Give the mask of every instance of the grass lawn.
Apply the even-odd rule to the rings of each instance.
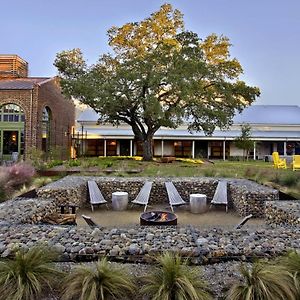
[[[171,163],[161,163],[158,158],[152,162],[143,162],[138,158],[116,157],[100,157],[98,158],[82,158],[72,161],[60,162],[63,164],[55,167],[61,170],[80,170],[82,174],[105,176],[113,176],[132,177],[136,176],[143,177],[214,177],[237,178],[244,178],[253,180],[259,183],[268,185],[281,190],[281,191],[291,195],[300,200],[300,171],[293,172],[290,166],[286,169],[275,170],[271,162],[257,161],[224,161],[220,160],[199,162],[199,160],[192,160],[190,159],[175,161]]]

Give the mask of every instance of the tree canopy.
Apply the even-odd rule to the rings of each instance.
[[[113,27],[108,30],[109,44],[114,52],[101,55],[97,63],[88,67],[79,48],[58,53],[54,64],[58,69],[63,90],[66,95],[73,97],[90,106],[101,115],[100,121],[107,122],[117,125],[124,122],[131,126],[136,140],[142,142],[144,151],[143,157],[146,161],[152,159],[152,143],[155,132],[161,127],[175,128],[186,121],[189,130],[203,131],[207,134],[211,134],[216,126],[223,128],[229,125],[236,111],[241,111],[247,106],[251,104],[260,93],[258,88],[249,86],[239,78],[243,70],[238,60],[230,56],[230,40],[226,37],[212,34],[202,40],[193,32],[184,29],[183,15],[169,4],[163,4],[159,10],[143,21],[126,24],[120,27]]]

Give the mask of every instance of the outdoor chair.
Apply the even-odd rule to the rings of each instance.
[[[174,206],[185,205],[186,203],[182,198],[178,192],[176,188],[172,182],[165,182],[165,185],[167,192],[169,200],[169,202],[172,212],[174,212],[173,207]]]
[[[293,168],[293,171],[300,170],[300,155],[293,155],[293,160],[292,164]]]
[[[142,188],[137,196],[131,203],[132,205],[135,204],[141,205],[145,205],[144,209],[144,213],[146,211],[149,200],[149,198],[152,186],[152,182],[147,181]]]
[[[282,168],[286,169],[287,168],[286,163],[286,159],[282,159],[279,157],[279,153],[277,152],[273,152],[272,155],[273,160],[273,164],[274,168],[278,168],[276,169]]]
[[[212,206],[213,205],[225,205],[226,209],[226,213],[228,210],[228,206],[227,187],[227,181],[223,180],[220,180],[218,183],[216,190],[210,205],[210,209]]]
[[[90,203],[92,211],[94,211],[94,205],[98,205],[105,204],[108,209],[107,202],[104,198],[96,182],[94,181],[89,181],[87,182],[88,186],[88,189],[89,193]]]
[[[84,215],[82,215],[82,217],[89,226],[89,227],[93,229],[96,228],[100,228],[100,226],[91,219],[91,217]]]

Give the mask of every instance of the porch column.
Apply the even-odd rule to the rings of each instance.
[[[133,156],[133,142],[134,141],[130,140],[130,156]]]
[[[194,160],[195,156],[195,142],[193,139],[192,144],[192,157]]]
[[[255,140],[253,145],[254,145],[253,151],[253,155],[254,155],[253,159],[256,160],[256,143]]]
[[[286,149],[287,151],[287,143],[288,142],[284,141],[284,156],[288,155],[287,154]]]
[[[104,157],[108,156],[107,155],[107,142],[105,138],[104,140]]]
[[[161,157],[165,156],[164,155],[164,141],[162,138],[161,143]]]
[[[224,140],[223,143],[223,159],[225,162],[226,158],[226,140]]]

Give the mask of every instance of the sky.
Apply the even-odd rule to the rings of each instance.
[[[294,0],[193,0],[168,0],[173,7],[180,10],[184,15],[185,29],[196,32],[202,39],[212,33],[227,36],[232,44],[231,55],[239,60],[245,71],[241,78],[249,85],[258,86],[261,90],[261,97],[254,103],[262,105],[300,105],[300,97],[298,90],[300,83],[300,0]],[[113,26],[121,26],[128,22],[140,21],[148,17],[153,12],[158,10],[167,1],[152,0],[20,0],[10,1],[0,0],[0,54],[17,54],[29,63],[29,76],[54,76],[58,74],[53,64],[56,54],[62,51],[80,47],[89,64],[95,63],[101,54],[111,51],[108,45],[107,30]]]

